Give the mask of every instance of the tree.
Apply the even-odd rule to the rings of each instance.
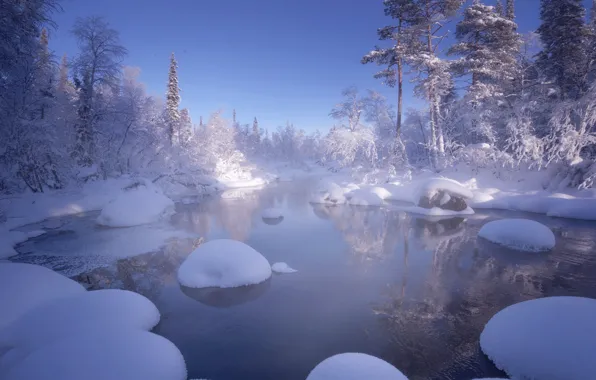
[[[90,166],[94,163],[95,147],[95,137],[94,124],[97,120],[96,110],[100,107],[97,102],[96,91],[102,86],[114,88],[118,86],[122,60],[127,53],[126,49],[120,44],[119,33],[110,27],[106,21],[99,17],[78,18],[72,30],[72,32],[78,43],[80,52],[73,65],[75,72],[83,79],[79,82],[78,89],[79,93],[78,110],[79,119],[76,126],[77,132],[76,144],[73,154],[79,165],[84,166]]]
[[[64,92],[66,91],[66,88],[68,84],[68,75],[69,71],[68,64],[68,60],[66,55],[65,53],[62,57],[59,67],[59,72],[58,87],[59,91]]]
[[[541,0],[540,18],[542,22],[537,31],[543,44],[543,49],[538,55],[537,63],[545,80],[551,81],[560,94],[561,99],[579,99],[587,89],[588,61],[584,42],[588,34],[588,29],[584,22],[585,12],[581,0]]]
[[[504,12],[502,0],[497,0],[495,6],[495,13],[500,16],[504,16],[505,14],[505,10]]]
[[[513,21],[515,18],[515,11],[514,0],[506,0],[506,4],[505,15],[510,21]]]
[[[171,54],[166,99],[166,116],[169,138],[171,146],[176,146],[179,142],[179,127],[180,117],[179,108],[181,99],[179,94],[180,90],[178,85],[177,68],[177,62],[174,53]]]
[[[360,97],[358,93],[358,89],[353,86],[347,88],[342,91],[342,95],[344,96],[345,100],[334,107],[330,113],[331,118],[348,122],[347,128],[351,131],[355,131],[360,125],[360,119],[365,106],[364,102]]]
[[[187,147],[192,137],[193,131],[193,127],[191,118],[188,110],[189,109],[185,108],[180,111],[179,130],[179,138],[181,146]]]
[[[392,87],[398,86],[397,114],[395,132],[396,143],[394,145],[398,150],[404,147],[400,134],[402,123],[403,97],[403,79],[405,60],[409,54],[419,48],[419,42],[415,37],[410,28],[418,20],[417,9],[413,0],[386,0],[384,3],[385,7],[384,11],[386,16],[390,16],[395,21],[395,25],[392,25],[381,28],[377,31],[380,41],[385,41],[390,40],[393,45],[389,48],[382,48],[377,46],[368,54],[363,57],[362,62],[364,64],[373,62],[387,67],[375,75],[375,78],[383,79],[384,83]],[[402,160],[406,160],[405,151],[395,151],[395,157],[401,157]]]

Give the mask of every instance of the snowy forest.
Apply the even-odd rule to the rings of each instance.
[[[154,178],[171,177],[191,186],[200,186],[207,176],[219,176],[242,171],[243,162],[276,161],[297,164],[307,160],[332,169],[357,168],[365,171],[386,170],[391,173],[412,173],[425,167],[437,172],[460,163],[491,170],[495,174],[522,169],[548,170],[551,188],[590,188],[596,176],[593,166],[596,111],[595,57],[596,29],[594,10],[587,11],[580,0],[541,0],[539,9],[541,24],[537,31],[521,35],[517,30],[514,0],[498,1],[490,6],[478,0],[384,0],[387,25],[378,29],[379,45],[362,57],[362,64],[376,63],[380,69],[376,77],[396,90],[397,103],[370,89],[364,93],[352,86],[343,90],[341,100],[328,114],[337,122],[329,131],[308,133],[291,125],[263,129],[252,115],[247,123],[225,119],[220,110],[201,120],[191,120],[188,109],[181,109],[176,56],[172,53],[164,99],[148,96],[138,78],[140,68],[121,66],[128,49],[119,41],[119,34],[101,17],[80,18],[71,29],[80,46],[77,57],[57,56],[48,46],[53,14],[61,9],[57,0],[2,1],[1,9],[9,16],[1,19],[0,114],[0,191],[4,193],[41,192],[96,178],[105,178],[130,174]],[[426,101],[426,108],[404,108],[404,82],[414,82],[416,96]],[[448,47],[449,36],[457,42]]]

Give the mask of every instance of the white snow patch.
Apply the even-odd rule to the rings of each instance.
[[[411,213],[429,216],[459,216],[472,215],[475,213],[472,208],[468,207],[464,210],[460,211],[447,210],[435,207],[429,209],[421,207],[415,206],[393,206],[389,209],[403,211]]]
[[[14,248],[18,244],[26,241],[31,238],[37,237],[46,233],[45,231],[38,230],[26,232],[16,231],[9,231],[0,229],[0,259],[7,258],[18,254]]]
[[[26,380],[30,379],[41,380],[78,380],[82,378],[89,380],[124,379],[129,380],[186,380],[187,374],[184,358],[176,346],[166,339],[150,332],[119,329],[97,330],[84,330],[34,351],[17,364],[10,368],[2,379],[9,380]]]
[[[283,262],[276,262],[278,263],[274,263],[271,267],[272,271],[278,273],[284,273],[282,274],[289,273],[294,273],[298,271],[290,267],[287,263]]]
[[[0,330],[14,322],[32,309],[52,301],[86,292],[82,285],[47,268],[35,265],[18,263],[0,263]]]
[[[596,325],[593,320],[596,315],[596,300],[578,297],[548,297],[518,303],[501,310],[489,320],[480,337],[480,346],[484,353],[494,362],[497,367],[505,371],[511,378],[526,379],[593,379],[596,372],[596,361],[593,356],[596,351]]]
[[[454,180],[446,178],[431,178],[418,184],[415,196],[416,203],[422,196],[432,196],[441,190],[452,196],[457,196],[466,199],[472,199],[474,194],[460,183]]]
[[[64,337],[72,335],[73,331],[96,330],[110,328],[122,328],[137,329],[149,331],[156,326],[160,319],[160,313],[154,304],[142,295],[124,290],[112,289],[87,292],[47,302],[25,313],[17,320],[0,332],[0,350],[4,347],[15,347],[21,350],[25,349],[30,351]]]
[[[228,179],[219,179],[220,181],[225,187],[227,189],[247,188],[254,187],[261,187],[267,184],[267,182],[265,179],[258,177],[254,178],[248,179],[226,180]]]
[[[365,379],[384,380],[407,380],[406,376],[393,366],[381,359],[362,353],[343,353],[331,357],[318,364],[308,375],[307,380],[361,380]]]
[[[241,242],[227,239],[221,239],[207,242],[199,246],[187,257],[178,270],[178,279],[181,285],[194,288],[200,288],[213,287],[226,288],[257,284],[267,280],[271,275],[271,266],[265,257],[251,247]]]
[[[174,202],[163,194],[160,188],[157,187],[148,181],[142,181],[137,187],[125,190],[117,197],[105,206],[97,219],[98,224],[111,227],[127,227],[145,224],[149,224],[157,221],[170,212],[171,212],[174,206]]]
[[[374,192],[369,189],[361,189],[350,192],[349,203],[350,205],[365,206],[380,206],[383,204],[383,200],[378,194]]]
[[[503,219],[501,220],[493,221],[486,224],[480,229],[478,236],[495,243],[500,244],[509,248],[524,251],[537,252],[551,250],[555,245],[555,237],[552,231],[546,226],[536,221],[524,219]]]
[[[377,187],[373,187],[370,191],[375,194],[380,198],[383,200],[390,198],[392,195],[390,191],[387,188],[383,187],[375,186]]]
[[[275,208],[269,208],[264,210],[263,209],[262,215],[261,213],[262,218],[269,219],[277,219],[282,217],[283,215],[281,209]]]

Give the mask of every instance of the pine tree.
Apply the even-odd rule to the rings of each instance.
[[[394,155],[401,158],[400,164],[404,164],[407,159],[404,145],[401,139],[403,104],[403,78],[406,58],[414,51],[419,48],[420,43],[416,37],[416,33],[411,27],[419,21],[415,1],[411,0],[385,0],[385,15],[395,20],[395,24],[381,28],[377,31],[380,41],[391,41],[393,46],[389,48],[381,48],[377,46],[368,54],[363,57],[362,64],[373,63],[387,67],[374,75],[376,79],[383,79],[384,83],[391,87],[398,87],[397,114],[395,132],[396,143]]]
[[[562,99],[577,99],[586,91],[587,87],[588,60],[584,42],[589,33],[584,21],[585,11],[580,0],[541,0],[540,18],[542,22],[537,31],[543,44],[543,49],[538,55],[537,63],[545,79],[554,83],[559,91]]]
[[[203,122],[203,118],[204,117],[200,116],[199,126],[202,127],[204,126]]]
[[[171,145],[174,146],[179,142],[179,127],[180,116],[179,107],[181,98],[179,93],[180,91],[178,84],[177,67],[177,62],[174,53],[171,53],[168,81],[168,87],[166,97],[166,115],[167,119],[168,133]]]
[[[188,146],[189,143],[192,137],[192,121],[188,109],[185,108],[180,111],[179,130],[179,141],[182,146]]]
[[[59,68],[59,75],[58,88],[61,92],[65,92],[68,84],[68,60],[66,55],[65,53],[62,57]]]
[[[235,108],[234,110],[233,108],[232,123],[235,128],[237,125],[237,116]]]
[[[504,14],[504,12],[502,0],[497,0],[496,2],[495,9],[495,13],[500,16],[503,16]]]
[[[515,19],[515,11],[514,0],[506,0],[506,4],[505,15],[507,18],[508,19],[512,21]]]
[[[46,115],[46,110],[49,106],[49,104],[54,97],[53,84],[53,72],[54,68],[51,61],[51,54],[49,50],[49,36],[46,28],[43,28],[41,32],[39,44],[40,44],[38,59],[38,66],[37,64],[38,71],[37,75],[38,81],[37,86],[39,90],[40,98],[40,119],[45,119]]]

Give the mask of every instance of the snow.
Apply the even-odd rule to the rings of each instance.
[[[17,263],[0,263],[0,311],[0,330],[11,324],[26,313],[39,306],[58,299],[85,293],[85,289],[82,285],[51,270],[37,265]]]
[[[193,288],[204,288],[209,287],[230,288],[261,283],[271,277],[271,266],[265,257],[249,246],[241,242],[227,239],[221,239],[207,242],[199,246],[187,257],[178,270],[178,279],[181,285]]]
[[[177,347],[165,338],[149,332],[120,329],[100,330],[83,330],[38,349],[10,368],[3,378],[5,380],[56,380],[77,380],[83,377],[87,380],[121,379],[132,380],[185,380],[187,376],[185,361]]]
[[[342,353],[326,359],[317,365],[308,375],[307,380],[360,380],[364,379],[385,380],[407,380],[406,376],[390,364],[376,357],[361,353]]]
[[[383,203],[383,199],[375,192],[370,189],[358,189],[360,190],[355,190],[350,193],[348,204],[352,205],[363,206],[381,206]]]
[[[392,195],[390,191],[386,188],[377,186],[375,187],[373,187],[370,191],[375,194],[380,198],[383,200],[390,198]]]
[[[480,345],[483,352],[494,362],[497,367],[505,371],[511,378],[528,379],[592,379],[596,371],[596,362],[593,357],[596,350],[596,325],[593,320],[596,313],[596,300],[578,297],[548,297],[518,303],[501,310],[488,321],[480,337]]]
[[[472,199],[474,194],[460,183],[454,180],[446,178],[431,178],[427,180],[420,182],[415,193],[415,197],[416,202],[423,196],[433,196],[437,191],[441,190],[452,196],[458,196],[465,199]]]
[[[101,213],[97,219],[97,223],[104,226],[115,227],[127,227],[153,223],[159,220],[173,209],[174,205],[173,201],[164,195],[160,188],[147,181],[143,181],[137,186],[130,189],[126,189],[102,209]]]
[[[4,347],[15,347],[30,350],[46,345],[63,337],[71,335],[75,331],[93,330],[111,328],[124,328],[149,331],[156,326],[160,319],[160,313],[154,304],[142,295],[124,290],[112,289],[87,292],[47,302],[25,313],[17,320],[0,332],[0,350]]]
[[[567,202],[563,201],[557,203],[551,206],[546,213],[548,216],[566,218],[588,220],[596,220],[596,200],[592,199],[575,199]]]
[[[262,215],[261,213],[262,218],[269,219],[277,219],[283,217],[283,213],[282,213],[281,209],[275,208],[270,208],[263,210]]]
[[[272,265],[271,268],[273,272],[284,274],[289,273],[294,273],[298,271],[290,267],[287,263],[283,262],[277,262]]]
[[[429,216],[451,216],[472,215],[475,213],[472,208],[468,207],[464,210],[460,211],[447,210],[435,207],[429,209],[421,207],[415,206],[391,206],[390,209],[408,212],[411,213]]]
[[[503,219],[501,220],[493,221],[486,224],[480,229],[478,236],[486,239],[492,242],[517,250],[535,252],[551,250],[555,245],[555,237],[552,231],[546,226],[536,221],[524,219]]]
[[[321,181],[318,185],[316,190],[311,194],[310,203],[327,204],[342,204],[346,202],[346,198],[344,195],[344,189],[335,183],[330,181]]]

